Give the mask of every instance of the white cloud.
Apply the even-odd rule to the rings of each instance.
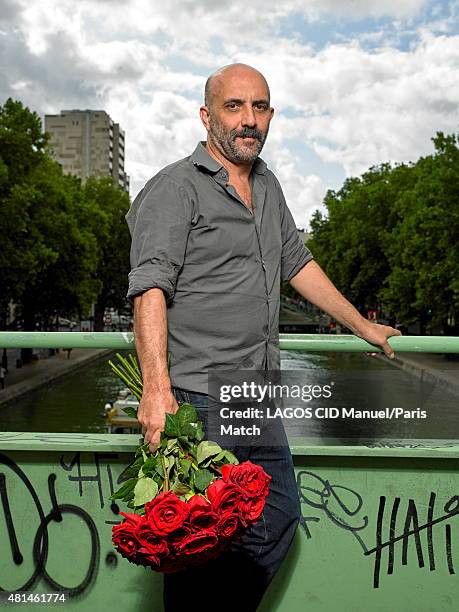
[[[354,19],[375,18],[387,16],[399,19],[409,18],[414,16],[427,4],[426,0],[386,0],[383,2],[379,0],[313,0],[308,2],[295,2],[299,9],[302,4],[304,13],[311,16],[322,15],[336,15]]]
[[[0,44],[5,63],[2,93],[18,97],[38,112],[56,112],[65,108],[104,108],[126,131],[126,157],[132,196],[155,171],[192,152],[198,140],[206,137],[197,115],[206,75],[218,66],[236,61],[248,62],[263,71],[269,81],[276,112],[264,155],[278,176],[298,225],[305,226],[313,209],[319,205],[330,182],[326,174],[327,163],[341,166],[347,175],[359,173],[379,162],[412,160],[431,151],[430,137],[438,130],[457,131],[457,101],[459,97],[459,37],[452,35],[451,17],[431,11],[432,22],[424,19],[422,27],[414,21],[427,4],[425,0],[285,0],[224,1],[219,3],[209,0],[172,0],[158,4],[148,0],[108,1],[83,0],[76,4],[69,0],[9,1],[5,9],[6,25]],[[301,21],[335,22],[339,18],[353,20],[387,17],[397,20],[400,32],[406,24],[414,38],[409,50],[400,50],[384,30],[371,29],[356,40],[338,42],[332,31],[329,43],[317,51],[301,34]],[[322,169],[310,169],[299,151],[309,146],[322,161]],[[290,39],[280,35],[284,18],[297,18],[299,33]],[[365,41],[372,43],[372,50],[364,48]]]
[[[307,173],[307,169],[301,167],[301,161],[293,156],[288,149],[282,149],[276,152],[276,175],[283,187],[283,191],[287,202],[298,227],[307,229],[309,224],[309,220],[314,210],[321,206],[324,197],[326,192],[326,187],[321,179],[317,175]]]
[[[318,53],[303,57],[291,53],[287,42],[274,59],[262,56],[274,90],[280,93],[278,103],[281,109],[290,106],[302,111],[303,117],[290,120],[290,138],[293,130],[297,139],[307,142],[324,161],[343,164],[347,174],[357,174],[378,162],[411,160],[431,150],[430,139],[437,130],[452,131],[457,130],[457,101],[459,97],[459,37],[435,37],[425,32],[416,48],[408,52],[387,48],[372,52],[363,49],[357,44],[332,45]]]
[[[127,2],[95,2],[91,0],[81,0],[77,3],[66,0],[42,0],[38,2],[28,2],[24,0],[9,1],[6,11],[7,15],[18,9],[22,10],[21,24],[26,31],[28,47],[35,53],[42,53],[46,48],[46,38],[57,31],[61,31],[85,43],[90,43],[92,38],[98,38],[102,29],[105,36],[128,38],[132,36],[150,36],[158,32],[169,33],[177,40],[190,43],[196,48],[201,40],[206,47],[210,38],[214,37],[236,42],[249,43],[244,37],[262,33],[275,28],[280,19],[294,15],[301,16],[311,22],[331,16],[357,20],[368,18],[390,17],[396,19],[403,19],[415,16],[427,4],[426,0],[327,0],[253,0],[249,3],[241,0],[225,0],[219,3],[212,0],[170,0],[160,3],[155,3],[148,0],[131,0]]]

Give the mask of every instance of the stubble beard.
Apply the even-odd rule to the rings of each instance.
[[[253,128],[245,128],[242,130],[226,130],[220,122],[210,118],[210,136],[219,150],[233,163],[250,163],[255,161],[258,157],[264,145],[268,132],[264,133],[257,129]],[[236,138],[238,136],[250,136],[256,139],[254,142],[245,146],[242,144],[244,141]],[[238,145],[238,141],[243,145]]]

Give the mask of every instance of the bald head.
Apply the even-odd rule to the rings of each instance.
[[[261,151],[268,132],[270,123],[274,110],[270,105],[270,92],[265,78],[259,71],[248,65],[237,63],[220,68],[207,79],[205,90],[205,105],[200,107],[200,118],[208,133],[207,147],[218,160],[226,159],[233,164],[250,166],[256,159]]]
[[[238,78],[242,79],[253,78],[262,80],[267,90],[267,98],[270,99],[270,93],[268,84],[263,74],[256,69],[248,65],[241,63],[235,63],[220,68],[208,77],[205,85],[204,100],[204,104],[210,109],[212,105],[215,94],[225,81],[231,78]]]

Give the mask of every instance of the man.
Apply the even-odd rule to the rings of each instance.
[[[393,328],[367,322],[333,285],[301,241],[277,179],[259,156],[273,116],[268,85],[261,72],[240,63],[222,68],[209,77],[205,89],[205,105],[200,108],[200,117],[207,131],[207,143],[199,143],[192,155],[161,170],[145,185],[126,216],[132,236],[131,263],[128,297],[134,301],[134,334],[145,386],[138,416],[145,438],[153,452],[158,446],[166,412],[174,413],[178,408],[177,400],[193,402],[204,419],[207,406],[208,372],[213,368],[274,370],[279,368],[278,327],[280,280],[288,280],[299,293],[367,341],[382,347],[387,356],[394,356],[386,338],[400,333]],[[245,533],[241,542],[220,559],[196,569],[165,576],[164,602],[166,611],[186,609],[192,592],[197,596],[211,585],[221,597],[207,608],[255,611],[289,548],[301,514],[290,451],[282,429],[283,446],[238,446],[234,450],[240,461],[250,460],[263,466],[273,479],[262,519]]]

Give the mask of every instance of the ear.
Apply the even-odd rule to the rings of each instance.
[[[200,109],[200,117],[202,122],[204,126],[209,133],[210,130],[210,126],[209,117],[210,115],[209,110],[207,106],[201,106]]]

